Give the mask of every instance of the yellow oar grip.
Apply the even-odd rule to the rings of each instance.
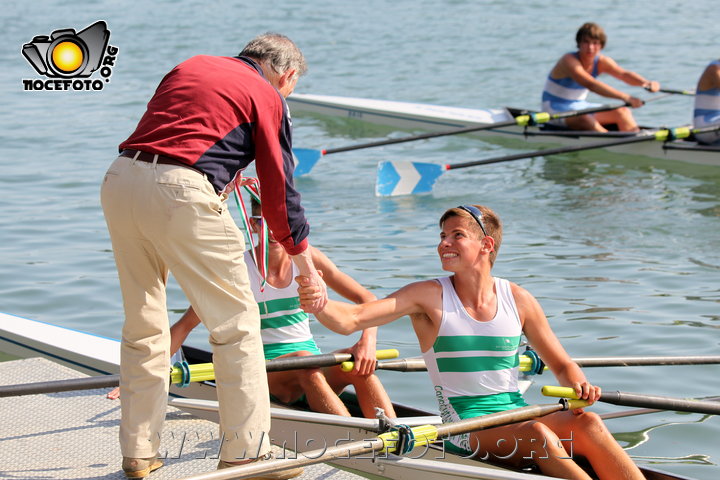
[[[517,125],[520,126],[527,126],[530,120],[530,116],[528,115],[518,115],[515,119]]]
[[[399,351],[396,349],[386,349],[382,350],[376,350],[376,359],[379,360],[391,359],[399,357]],[[354,361],[347,361],[340,364],[341,370],[345,372],[349,372],[353,370],[354,366]]]
[[[568,407],[570,410],[574,410],[574,409],[587,407],[589,405],[587,401],[585,400],[575,399],[571,399],[569,400],[568,401]]]
[[[535,116],[535,122],[538,123],[545,123],[550,121],[551,119],[551,114],[547,112],[538,112]]]
[[[553,397],[559,397],[571,399],[579,399],[574,389],[570,387],[550,386],[543,386],[541,391],[543,395]]]
[[[415,447],[427,445],[435,441],[439,435],[436,427],[432,425],[422,425],[411,429],[413,439],[413,444],[408,447],[408,451]],[[396,452],[398,446],[397,443],[399,439],[399,432],[396,430],[379,435],[378,438],[382,440],[383,444],[382,452],[386,454],[389,452],[403,454],[408,452]]]
[[[190,381],[199,381],[214,380],[214,367],[212,363],[206,363],[202,364],[195,364],[187,366],[190,374]],[[182,371],[177,367],[173,367],[171,371],[171,383],[176,384],[182,383],[183,380],[182,375]]]
[[[396,349],[385,349],[383,350],[377,350],[376,353],[376,359],[380,360],[398,358],[399,356],[399,351]]]
[[[654,134],[655,140],[661,141],[665,141],[677,139],[681,139],[688,138],[692,133],[692,129],[689,127],[678,127],[669,130],[667,129],[659,130]]]

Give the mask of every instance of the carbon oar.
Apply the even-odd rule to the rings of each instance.
[[[604,367],[627,366],[651,366],[674,365],[692,365],[715,364],[720,364],[720,356],[658,356],[654,357],[578,357],[573,359],[580,367]]]
[[[634,416],[647,414],[660,412],[664,410],[659,409],[643,408],[636,408],[634,409],[621,411],[619,412],[613,412],[601,414],[600,417],[604,420]],[[720,401],[720,397],[709,397],[701,399],[704,401]]]
[[[561,119],[613,110],[630,105],[627,103],[616,105],[605,105],[586,109],[563,112],[552,114],[545,112],[532,113],[518,116],[510,120],[479,125],[437,132],[433,132],[365,143],[336,148],[319,150],[303,148],[294,148],[293,152],[295,163],[295,176],[307,175],[322,156],[337,153],[414,141],[438,137],[468,133],[485,130],[513,126],[525,126],[546,123],[552,120]]]
[[[319,368],[341,364],[343,362],[349,361],[353,358],[352,354],[346,353],[329,353],[324,354],[300,357],[286,357],[273,359],[267,362],[266,370],[269,372],[311,368]],[[397,349],[376,350],[376,358],[380,360],[396,358],[400,355]]]
[[[679,139],[687,138],[694,134],[710,132],[720,130],[720,125],[692,129],[688,127],[682,127],[645,132],[615,140],[598,142],[582,145],[553,148],[509,155],[461,163],[440,165],[431,163],[404,161],[390,161],[380,162],[377,169],[376,190],[376,196],[391,196],[426,193],[431,192],[434,183],[441,175],[450,170],[550,155],[575,152],[609,147],[655,140],[664,142]]]
[[[688,90],[668,89],[662,88],[657,91],[661,93],[674,94],[692,96],[696,94],[696,90]],[[650,91],[649,87],[645,87],[646,90]]]
[[[0,386],[0,398],[4,397],[63,392],[101,388],[115,387],[119,385],[119,375],[109,375],[85,377],[72,379]],[[352,353],[329,353],[309,356],[277,358],[266,362],[266,370],[270,372],[314,368],[320,368],[339,364],[353,359]],[[173,366],[170,375],[170,382],[179,385],[186,385],[190,382],[197,382],[215,380],[213,363],[200,364]],[[396,349],[376,350],[376,359],[389,359],[398,357],[399,353]]]
[[[64,380],[40,382],[25,384],[21,384],[0,386],[0,397],[7,397],[50,393],[101,388],[115,387],[119,385],[119,375],[107,375],[86,377]]]
[[[620,356],[616,357],[572,357],[573,361],[583,368],[596,367],[650,366],[685,365],[699,365],[720,364],[720,356],[641,356],[627,357]],[[418,357],[382,361],[377,363],[376,369],[383,370],[406,372],[427,371],[423,357]],[[520,355],[520,371],[535,370],[534,359],[525,355]],[[345,361],[340,364],[343,371],[351,371],[355,364],[351,361]]]
[[[600,397],[599,401],[616,405],[638,407],[705,414],[720,415],[720,403],[707,401],[641,394],[615,391],[616,392],[603,392]],[[543,386],[542,391],[543,395],[547,396],[577,399],[577,396],[573,388],[552,386]]]
[[[376,369],[381,370],[385,370],[407,372],[427,371],[426,365],[424,359],[419,357],[390,360],[376,363]],[[520,371],[526,372],[534,370],[536,366],[533,359],[524,355],[520,355]],[[354,361],[345,361],[340,364],[342,370],[346,372],[352,371],[354,367]],[[540,369],[545,365],[540,365]]]
[[[399,431],[391,431],[373,438],[336,446],[300,453],[294,458],[274,459],[210,472],[185,478],[184,480],[220,480],[253,477],[257,477],[282,470],[327,462],[332,460],[370,454],[376,452],[402,454],[410,452],[413,448],[427,445],[439,438],[495,427],[528,420],[571,408],[576,408],[580,402],[562,400],[558,403],[528,406],[465,420],[437,425],[425,425],[412,428],[410,433],[406,434]]]

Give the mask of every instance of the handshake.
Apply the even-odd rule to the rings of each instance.
[[[298,285],[298,293],[300,302],[300,306],[305,312],[315,314],[321,312],[327,304],[327,291],[323,283],[322,286],[313,281],[310,277],[303,275],[298,275],[295,279]],[[318,272],[319,276],[322,277],[322,273]]]

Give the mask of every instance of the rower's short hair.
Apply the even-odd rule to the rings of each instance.
[[[595,40],[599,41],[602,47],[604,48],[607,40],[607,36],[605,32],[602,27],[597,24],[593,22],[587,22],[581,26],[578,30],[576,34],[576,41],[578,48],[582,40],[586,39]]]
[[[488,207],[480,205],[472,205],[480,211],[482,215],[481,220],[486,233],[494,239],[494,250],[490,254],[489,259],[493,266],[502,241],[503,231],[502,223],[499,217],[493,210]],[[483,237],[483,232],[477,221],[470,212],[460,207],[449,208],[440,218],[439,225],[441,229],[446,221],[452,217],[458,216],[466,219],[471,228],[476,231],[479,237]]]
[[[238,55],[249,57],[259,61],[264,62],[272,68],[277,74],[281,75],[290,70],[295,70],[298,76],[303,75],[307,70],[307,65],[304,56],[295,43],[286,36],[278,33],[269,32],[258,36],[251,40]]]

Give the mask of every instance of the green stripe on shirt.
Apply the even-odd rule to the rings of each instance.
[[[512,351],[518,348],[520,341],[520,336],[491,336],[462,335],[458,336],[438,336],[433,347],[435,352],[451,352],[481,350],[482,351]]]
[[[261,329],[279,328],[292,325],[298,323],[302,322],[307,320],[307,314],[303,311],[299,311],[294,313],[278,316],[279,317],[264,318],[263,319],[261,315]]]
[[[293,297],[291,298],[270,300],[257,303],[259,307],[261,315],[276,313],[274,312],[285,311],[300,309],[300,302],[299,297]]]
[[[436,358],[438,370],[442,373],[453,372],[471,372],[495,370],[501,370],[513,368],[519,365],[519,356],[516,354],[509,356],[494,357],[482,356],[473,356],[446,358]]]

